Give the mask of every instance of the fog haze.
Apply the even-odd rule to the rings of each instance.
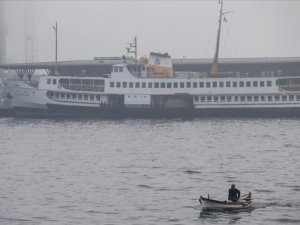
[[[218,16],[220,6],[217,0],[201,1],[147,1],[25,1],[5,1],[6,16],[7,62],[23,62],[25,56],[24,5],[31,3],[34,35],[34,55],[35,61],[54,61],[54,32],[52,28],[57,20],[58,26],[59,60],[91,59],[96,56],[120,56],[126,54],[125,46],[137,35],[138,41],[138,53],[139,57],[152,51],[157,52],[168,52],[172,58],[211,58],[214,53],[216,39]],[[226,16],[227,23],[223,22],[220,50],[220,57],[230,58],[249,57],[300,57],[300,28],[300,1],[236,1],[224,0],[224,11],[234,11]]]

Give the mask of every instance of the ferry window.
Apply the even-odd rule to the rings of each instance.
[[[170,82],[167,83],[167,88],[171,88],[172,87],[172,83]]]
[[[73,100],[76,99],[76,94],[72,94],[72,98]]]
[[[264,87],[265,85],[264,81],[260,81],[260,87]]]
[[[218,102],[218,96],[214,96],[213,98],[214,102]]]
[[[224,82],[219,82],[219,87],[224,87]]]
[[[82,80],[82,84],[85,85],[89,84],[93,81],[91,80]]]
[[[239,87],[244,87],[244,82],[242,81],[239,82]]]
[[[212,98],[211,96],[207,96],[207,102],[211,102]]]
[[[65,98],[65,94],[63,93],[61,93],[61,98],[64,99]]]
[[[227,102],[231,102],[232,99],[231,96],[227,96],[226,100],[227,98]]]
[[[233,87],[237,87],[237,82],[233,82]]]
[[[85,94],[84,96],[84,100],[88,100],[88,95]]]
[[[127,82],[123,82],[122,84],[123,88],[127,88]]]
[[[72,79],[71,82],[71,84],[77,84],[75,85],[80,84],[81,84],[81,80],[79,79]]]
[[[123,72],[123,67],[119,67],[119,72]]]
[[[231,87],[231,82],[229,81],[226,82],[226,87]]]
[[[210,88],[210,82],[206,82],[206,88]]]
[[[47,94],[46,94],[48,98],[52,98],[53,96],[53,92],[47,92]]]
[[[251,87],[251,82],[249,81],[246,82],[246,87]]]
[[[193,88],[197,88],[197,82],[193,82]]]
[[[259,97],[258,96],[254,96],[254,100],[255,102],[259,101]]]
[[[114,72],[118,72],[118,67],[116,67],[118,66],[114,67]]]
[[[94,95],[90,95],[90,100],[93,101],[94,99]]]
[[[268,96],[268,101],[272,101],[273,99],[273,97],[272,96]]]
[[[148,88],[152,88],[152,86],[153,86],[151,82],[148,83]]]
[[[67,99],[70,99],[70,94],[68,94],[66,95]]]
[[[294,101],[294,95],[289,95],[289,99],[290,101]]]
[[[59,93],[57,93],[59,92],[55,93],[55,98],[59,98]]]
[[[248,96],[247,99],[247,101],[252,101],[252,96]]]
[[[225,100],[225,96],[221,96],[221,102],[224,102]]]
[[[138,82],[135,83],[135,88],[139,88],[140,87],[140,83]]]
[[[240,96],[241,102],[245,102],[245,96],[241,96],[241,98]]]
[[[217,87],[217,82],[213,82],[213,87]]]
[[[282,96],[282,101],[286,101],[287,100],[287,96]]]
[[[68,83],[69,83],[69,80],[67,79],[59,79],[59,84]]]
[[[129,82],[129,88],[133,88],[133,82]]]
[[[191,88],[191,82],[186,82],[186,86],[187,88]]]
[[[184,82],[180,82],[180,88],[184,88]]]
[[[201,102],[205,102],[205,97],[203,95],[200,99]]]
[[[97,101],[100,101],[100,95],[97,95],[96,98]]]
[[[174,88],[178,88],[178,83],[176,82],[174,83],[173,84]]]
[[[234,101],[237,102],[238,102],[239,99],[238,96],[234,96]]]
[[[121,82],[116,82],[116,87],[119,88],[121,87]]]
[[[296,98],[297,101],[300,101],[300,95],[297,95]]]
[[[53,84],[57,84],[57,80],[55,79],[53,79]]]
[[[47,79],[47,84],[51,84],[51,79]]]
[[[258,82],[257,81],[253,81],[253,87],[257,87],[258,86]]]
[[[142,82],[142,88],[146,88],[146,82]]]
[[[104,85],[104,80],[94,80],[94,85]]]
[[[265,101],[265,96],[261,96],[261,101]]]
[[[204,82],[199,82],[199,87],[202,88],[204,87]]]
[[[114,82],[110,82],[110,87],[114,87]]]
[[[272,81],[267,81],[267,86],[270,87],[272,86]]]
[[[154,88],[159,88],[159,83],[157,82],[154,83]]]
[[[161,84],[160,82],[160,86],[161,88],[165,88],[166,85],[163,81]]]
[[[199,96],[194,96],[194,100],[195,102],[199,102]]]
[[[279,101],[280,100],[280,96],[276,95],[275,97],[275,101]]]

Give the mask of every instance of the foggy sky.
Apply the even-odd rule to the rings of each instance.
[[[59,60],[91,59],[96,56],[120,56],[126,54],[125,48],[127,43],[137,35],[138,41],[138,53],[139,57],[152,51],[157,52],[168,52],[172,58],[212,58],[215,50],[219,5],[217,0],[195,1],[122,1],[30,1],[34,12],[33,16],[34,38],[35,47],[34,51],[35,61],[54,61],[54,32],[52,28],[56,21],[58,22],[59,39]],[[220,57],[228,58],[251,57],[300,57],[300,1],[279,0],[262,1],[224,0],[224,11],[234,11],[226,16],[228,22],[223,24],[220,49]],[[24,30],[24,1],[5,1],[6,12],[7,50],[7,62],[24,62],[24,43],[25,39]]]

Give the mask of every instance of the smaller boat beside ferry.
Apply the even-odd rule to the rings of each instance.
[[[248,209],[252,206],[252,202],[253,202],[251,191],[243,196],[242,200],[236,201],[229,201],[225,200],[223,201],[211,199],[210,199],[209,195],[207,198],[200,196],[199,201],[202,207],[202,210],[235,210]]]

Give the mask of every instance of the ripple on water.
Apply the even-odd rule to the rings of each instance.
[[[279,219],[267,219],[267,221],[279,223],[277,224],[300,224],[300,219],[283,218],[277,218]]]

